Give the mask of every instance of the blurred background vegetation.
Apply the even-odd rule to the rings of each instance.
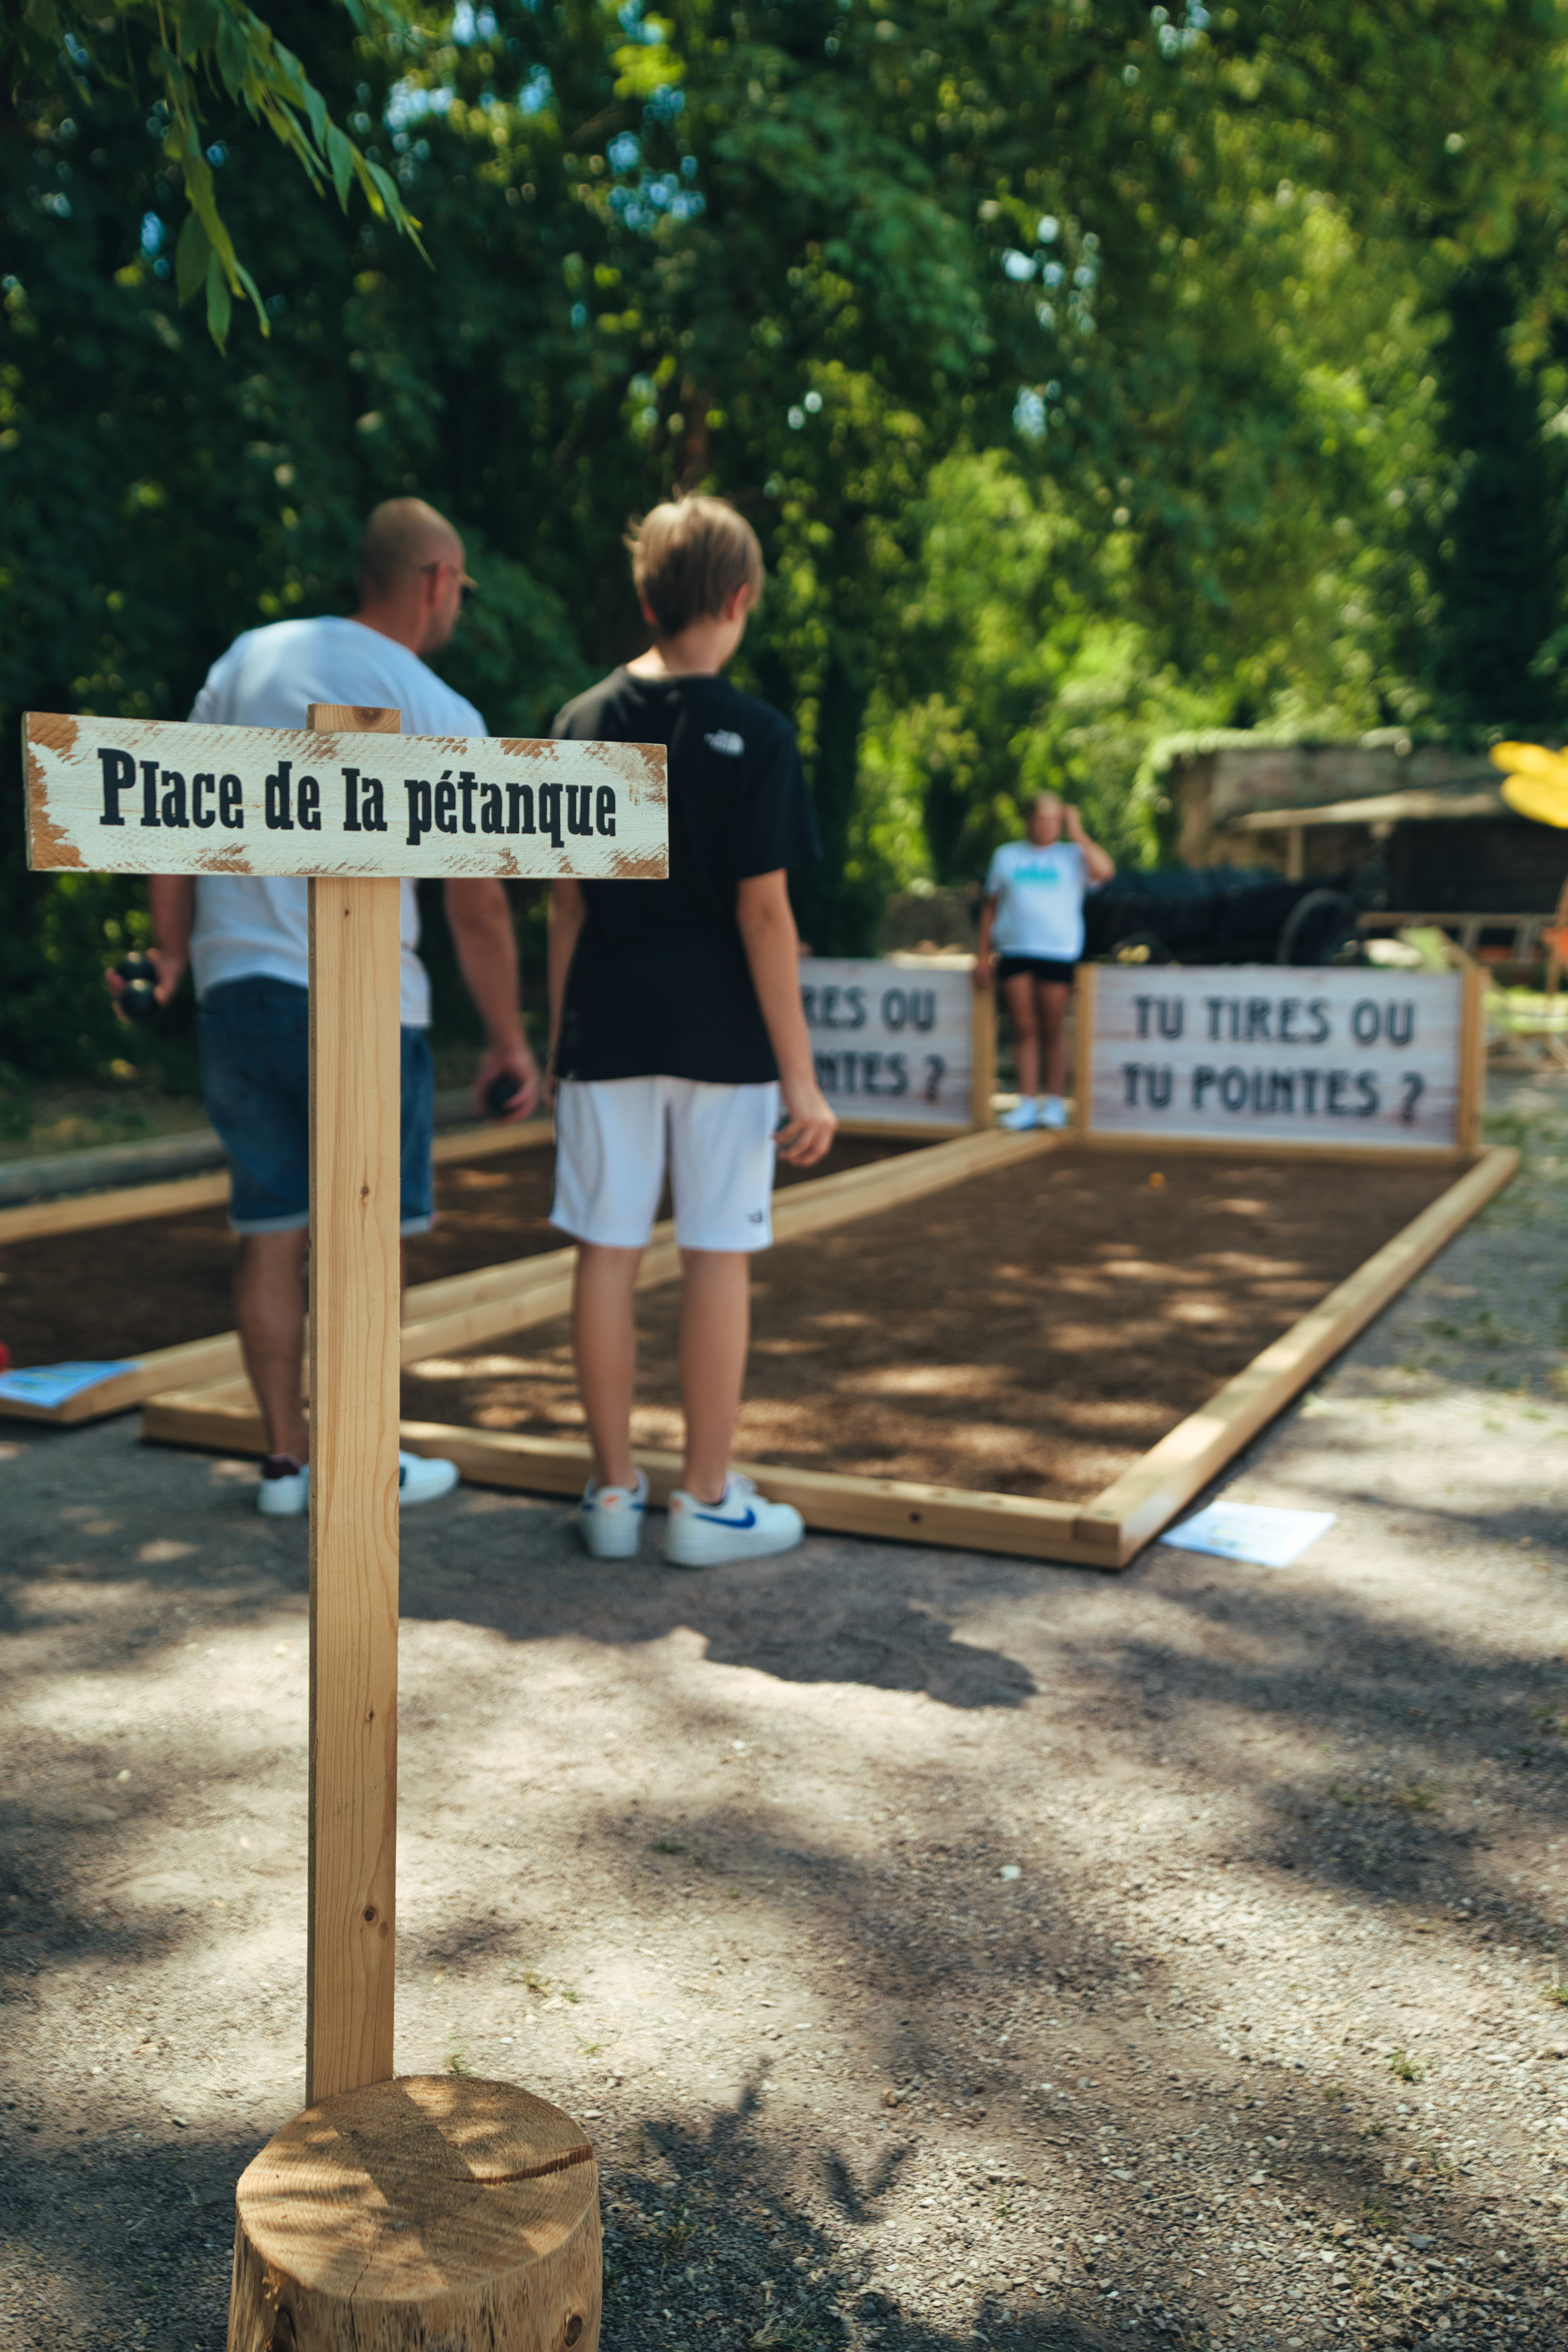
[[[756,522],[773,577],[735,677],[789,712],[802,738],[828,856],[795,885],[804,931],[820,950],[864,950],[891,890],[973,879],[1033,788],[1063,787],[1123,864],[1162,857],[1158,740],[1176,730],[1261,725],[1333,738],[1383,726],[1563,731],[1568,690],[1568,310],[1563,89],[1568,10],[1556,0],[1289,0],[1236,9],[1107,0],[931,0],[884,15],[861,0],[492,1],[430,8],[394,0],[5,0],[0,217],[0,1129],[37,1082],[108,1077],[179,1089],[195,1077],[190,1013],[132,1035],[110,1021],[96,976],[106,955],[145,936],[144,889],[130,880],[25,873],[16,720],[26,707],[183,718],[208,666],[239,630],[285,614],[351,610],[356,531],[377,498],[416,491],[453,517],[481,589],[441,667],[500,732],[541,732],[562,700],[642,643],[620,541],[628,517],[678,486],[723,491]],[[445,1035],[464,1024],[437,917],[430,943]],[[542,907],[521,893],[519,920],[537,998]]]

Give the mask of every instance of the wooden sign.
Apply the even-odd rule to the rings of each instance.
[[[804,1007],[813,1045],[817,1081],[845,1127],[949,1134],[990,1124],[990,1097],[994,1080],[994,1003],[989,993],[974,991],[972,957],[955,955],[872,960],[802,959],[800,970]]]
[[[1468,1147],[1477,1141],[1484,1038],[1481,972],[1430,972],[1373,968],[1160,967],[1086,965],[1079,975],[1078,1097],[1079,1127],[1099,1133],[1387,1150]]]
[[[276,876],[656,879],[666,877],[666,752],[662,746],[458,737],[388,737],[370,728],[374,713],[342,710],[353,724],[321,733],[28,713],[23,721],[29,866],[36,869]]]
[[[661,878],[668,871],[664,748],[400,736],[400,712],[313,704],[300,732],[30,715],[24,723],[28,856],[34,868],[308,877],[310,1022],[310,1791],[306,2058],[309,2137],[386,2128],[394,2149],[410,2146],[405,2091],[365,2106],[363,2094],[393,2077],[395,2027],[399,1468],[400,877],[425,875]],[[229,2325],[230,2352],[374,2340],[387,2352],[454,2338],[440,2271],[371,2275],[353,2200],[312,2218],[301,2272],[246,2260],[267,2194],[259,2188],[239,2216]],[[600,2240],[591,2151],[575,2126],[569,2136],[586,2165],[570,2218],[571,2261],[552,2268],[533,2263],[523,2227],[495,2231],[468,2259],[476,2310],[507,2310],[509,2341],[596,2347]],[[455,2170],[435,2132],[408,2172],[407,2245],[417,2249],[447,2222]],[[437,2085],[455,2144],[476,2148],[498,2085]],[[349,2283],[320,2309],[310,2299],[323,2280]]]

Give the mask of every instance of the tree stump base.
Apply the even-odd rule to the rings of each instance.
[[[227,2352],[597,2352],[600,2328],[603,2254],[595,2160],[589,2138],[565,2112],[512,2085],[462,2077],[393,2078],[327,2099],[293,2118],[259,2153],[239,2179]]]

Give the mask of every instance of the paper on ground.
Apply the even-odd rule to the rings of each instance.
[[[1294,1510],[1220,1501],[1168,1531],[1161,1538],[1167,1546],[1280,1569],[1290,1564],[1335,1522],[1336,1514]]]
[[[0,1403],[7,1400],[44,1408],[55,1407],[115,1376],[138,1369],[134,1359],[106,1361],[74,1361],[0,1373]]]

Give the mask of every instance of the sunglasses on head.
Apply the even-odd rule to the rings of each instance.
[[[459,593],[460,604],[466,606],[477,591],[477,583],[466,576],[460,578]],[[448,558],[430,561],[419,567],[421,573],[435,572],[438,572],[446,569],[457,570]]]

